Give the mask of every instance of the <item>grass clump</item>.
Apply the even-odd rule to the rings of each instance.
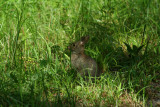
[[[31,106],[143,106],[147,105],[147,100],[149,99],[149,95],[147,91],[147,87],[150,87],[150,83],[159,80],[160,58],[160,31],[159,1],[155,0],[125,0],[114,0],[110,1],[102,0],[97,1],[93,0],[72,0],[36,1],[32,0],[28,1],[24,0],[14,1],[16,0],[8,1],[1,0],[0,3],[0,72],[0,106],[25,106],[23,105]],[[85,53],[95,59],[103,70],[103,73],[100,78],[94,83],[91,81],[84,81],[83,78],[78,78],[76,71],[71,68],[70,63],[70,53],[67,47],[70,43],[80,39],[81,37],[86,35],[90,35],[90,39],[86,46]]]

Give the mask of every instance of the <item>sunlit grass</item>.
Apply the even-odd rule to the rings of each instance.
[[[0,3],[0,79],[0,104],[3,106],[15,105],[42,106],[61,106],[65,105],[72,106],[118,106],[145,105],[147,100],[147,95],[145,90],[153,79],[158,78],[160,50],[160,41],[159,37],[160,31],[159,1],[155,0],[138,0],[132,1],[114,0],[110,1],[102,0],[97,1],[93,0],[70,0],[38,1],[12,0],[8,1],[2,0]],[[97,61],[103,73],[101,77],[94,83],[91,81],[85,81],[83,78],[79,77],[75,70],[73,70],[70,64],[70,52],[67,47],[70,43],[80,39],[80,37],[90,35],[90,41],[86,44],[85,53]],[[127,49],[125,42],[135,51],[135,47],[145,46],[135,55],[129,55],[133,52]]]

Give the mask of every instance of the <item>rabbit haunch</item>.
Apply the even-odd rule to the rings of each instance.
[[[99,74],[99,69],[97,64],[95,60],[89,56],[88,56],[84,53],[85,43],[87,43],[89,39],[89,36],[85,36],[87,37],[82,37],[80,41],[74,43],[69,46],[69,49],[71,49],[71,63],[74,68],[78,71],[78,74],[79,72],[81,76],[99,76],[100,72]]]

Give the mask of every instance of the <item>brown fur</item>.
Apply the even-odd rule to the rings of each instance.
[[[98,66],[95,60],[89,56],[88,56],[84,53],[85,43],[87,43],[89,39],[89,36],[85,36],[87,37],[82,37],[81,40],[70,45],[69,48],[71,51],[71,63],[74,68],[79,72],[82,77],[86,76],[90,76],[89,75],[93,77],[96,76],[98,77],[100,75]]]

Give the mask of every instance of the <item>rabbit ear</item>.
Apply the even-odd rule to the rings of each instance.
[[[81,40],[84,44],[85,43],[88,42],[89,38],[89,36],[84,36],[86,37],[82,37]]]

